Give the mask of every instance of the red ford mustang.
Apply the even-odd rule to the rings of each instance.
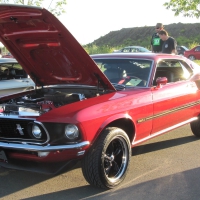
[[[104,188],[112,188],[121,183],[127,173],[131,156],[131,148],[140,143],[186,124],[190,123],[192,131],[196,137],[200,137],[200,67],[186,58],[181,56],[164,54],[143,53],[88,55],[81,46],[61,23],[50,13],[46,9],[24,6],[0,5],[0,39],[38,86],[33,90],[6,96],[0,98],[0,166],[8,168],[34,171],[44,173],[55,174],[67,169],[81,159],[83,175],[90,184]]]

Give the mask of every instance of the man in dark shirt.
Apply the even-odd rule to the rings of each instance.
[[[177,44],[174,38],[169,36],[167,31],[166,30],[162,30],[158,32],[159,36],[164,42],[162,46],[162,53],[172,54],[176,54],[176,48]]]
[[[164,28],[162,23],[157,23],[155,28],[156,32],[152,35],[151,42],[151,51],[155,53],[158,53],[162,51],[162,46],[164,42],[161,40],[158,34],[159,31],[163,30],[163,28]]]

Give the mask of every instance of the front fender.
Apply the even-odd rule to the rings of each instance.
[[[135,127],[134,121],[130,115],[126,113],[124,114],[119,114],[111,116],[104,121],[101,125],[97,131],[92,143],[94,143],[94,142],[98,137],[103,130],[108,126],[109,126],[109,124],[117,120],[124,119],[130,119],[128,120],[132,121],[133,126]]]

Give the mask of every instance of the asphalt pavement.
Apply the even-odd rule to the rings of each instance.
[[[64,200],[89,199],[116,200],[120,199],[133,200],[194,200],[200,200],[200,191],[199,187],[200,179],[200,139],[197,139],[192,133],[189,124],[178,129],[152,139],[134,148],[133,147],[130,168],[126,178],[120,186],[111,190],[104,190],[92,187],[85,180],[82,174],[79,164],[73,169],[63,174],[56,176],[50,176],[27,172],[21,171],[4,169],[0,167],[0,199],[10,200],[11,199],[16,200],[20,199],[33,200]]]

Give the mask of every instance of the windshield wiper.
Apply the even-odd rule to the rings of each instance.
[[[122,84],[112,83],[113,86],[118,89],[122,89],[121,90],[126,88],[126,86]]]

